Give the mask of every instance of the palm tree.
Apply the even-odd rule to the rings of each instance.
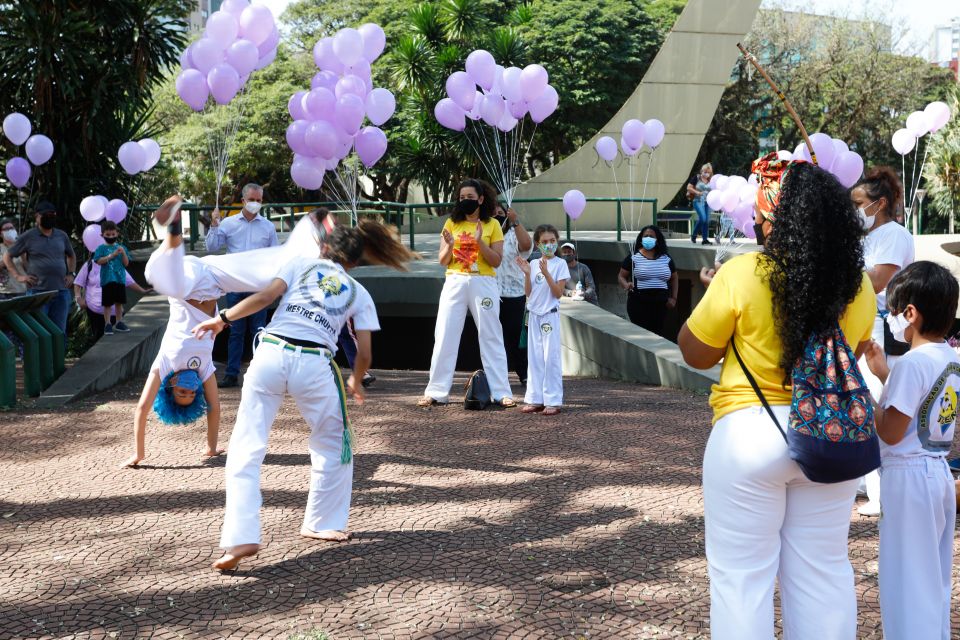
[[[949,232],[954,233],[954,222],[960,211],[960,160],[960,118],[956,118],[960,111],[960,87],[954,86],[948,101],[955,118],[940,131],[931,137],[927,149],[927,160],[924,170],[927,190],[931,198],[933,206],[940,218],[946,218]]]

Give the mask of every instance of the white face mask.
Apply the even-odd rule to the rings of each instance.
[[[877,202],[876,200],[864,207],[857,208],[857,210],[861,223],[863,229],[869,231],[874,226],[876,215],[869,216],[865,213],[867,209]]]
[[[892,335],[898,342],[907,342],[905,335],[905,330],[911,325],[902,313],[897,315],[889,314],[886,317],[886,321],[890,329]]]
[[[245,203],[245,209],[251,213],[255,215],[261,210],[262,204],[258,202],[253,201]]]
[[[3,239],[9,242],[13,242],[17,239],[18,235],[16,229],[12,229],[8,230],[2,231]]]

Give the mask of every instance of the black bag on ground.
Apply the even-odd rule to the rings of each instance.
[[[464,409],[469,410],[482,410],[492,404],[491,394],[487,379],[483,370],[477,370],[469,378],[465,386]]]

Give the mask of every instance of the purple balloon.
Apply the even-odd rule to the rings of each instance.
[[[304,133],[304,140],[311,156],[326,158],[331,158],[336,154],[339,146],[339,142],[336,130],[331,123],[322,120],[318,120],[309,124]]]
[[[515,118],[508,112],[505,112],[497,126],[499,130],[505,133],[510,131],[515,128],[519,121]]]
[[[219,10],[231,13],[238,21],[242,13],[250,4],[249,0],[223,0]]]
[[[201,72],[195,69],[189,69],[181,72],[176,80],[176,89],[179,96],[183,101],[195,111],[202,111],[207,101],[209,95],[209,91],[206,78]]]
[[[220,10],[211,14],[206,21],[205,36],[220,45],[222,49],[228,48],[236,39],[239,32],[239,24],[237,19],[233,14]]]
[[[751,218],[743,223],[740,227],[740,231],[743,233],[746,238],[751,239],[756,239],[756,233],[754,227],[755,218]]]
[[[181,53],[180,57],[180,61],[182,70],[191,69],[195,68],[191,58],[192,49],[193,45],[191,44]]]
[[[207,76],[207,82],[211,93],[217,103],[221,105],[228,104],[236,95],[240,88],[240,79],[239,75],[235,69],[226,63],[221,63],[212,68]]]
[[[322,162],[318,163],[315,159],[296,157],[293,162],[290,173],[293,180],[299,187],[309,190],[315,190],[321,188],[325,166]]]
[[[258,52],[258,58],[261,58],[265,56],[270,52],[276,49],[279,43],[280,35],[276,25],[265,40],[257,46]]]
[[[366,23],[358,28],[363,44],[363,55],[366,60],[371,63],[377,59],[382,53],[385,47],[386,41],[386,37],[382,28],[378,25],[371,23]]]
[[[434,114],[438,122],[445,127],[457,131],[463,131],[465,128],[465,111],[450,98],[443,98],[435,105]]]
[[[813,150],[817,157],[817,162],[819,167],[825,170],[829,170],[833,163],[834,159],[834,152],[833,141],[827,134],[817,132],[810,136],[810,141],[813,146]]]
[[[546,89],[548,82],[548,74],[545,68],[537,64],[531,64],[524,68],[520,75],[520,87],[523,98],[526,102],[531,103],[539,98]]]
[[[630,119],[625,122],[622,129],[622,139],[631,149],[639,149],[644,145],[645,130],[645,126],[643,122],[637,119]]]
[[[635,148],[631,146],[628,142],[624,140],[623,136],[621,134],[620,145],[621,149],[625,156],[632,157],[636,155],[639,151],[639,148]]]
[[[339,74],[343,72],[343,65],[337,57],[333,48],[333,39],[329,37],[324,37],[319,40],[314,47],[313,51],[313,55],[315,63],[319,69]]]
[[[524,102],[520,81],[522,70],[516,67],[509,67],[504,70],[501,82],[501,91],[503,96],[510,102]]]
[[[711,211],[718,211],[722,209],[724,192],[717,189],[713,189],[707,193],[706,202]]]
[[[383,88],[375,88],[368,95],[365,102],[366,112],[368,118],[374,125],[379,126],[386,122],[393,114],[395,110],[396,104],[394,95],[388,90]]]
[[[53,156],[54,148],[52,141],[47,136],[40,134],[36,134],[28,138],[25,144],[25,151],[28,158],[33,165],[38,166],[45,164]]]
[[[324,88],[313,89],[302,97],[302,106],[307,115],[309,120],[325,120],[329,122],[333,122],[337,99],[332,92]]]
[[[295,153],[303,155],[307,155],[310,151],[305,141],[305,134],[308,127],[311,123],[306,120],[296,120],[289,125],[286,131],[286,139],[289,147]]]
[[[130,175],[134,175],[142,171],[146,160],[146,154],[143,148],[137,142],[129,141],[121,145],[118,151],[118,159],[125,172]]]
[[[858,153],[848,150],[841,153],[834,162],[833,171],[839,182],[846,188],[852,187],[860,178],[863,172],[864,163],[861,157]]]
[[[580,217],[584,210],[586,205],[586,198],[582,192],[574,189],[566,192],[563,197],[563,206],[566,213],[571,219],[575,220]]]
[[[355,146],[358,157],[368,169],[376,164],[383,156],[386,151],[388,142],[386,136],[383,131],[376,127],[368,126],[362,129],[356,137]]]
[[[540,96],[530,104],[529,113],[532,121],[538,124],[542,122],[555,112],[558,106],[559,98],[557,91],[552,86],[548,85]]]
[[[260,58],[256,67],[255,70],[259,70],[264,68],[270,64],[275,60],[277,53],[277,49],[273,49],[265,55]]]
[[[6,168],[6,175],[11,184],[19,189],[25,186],[30,176],[31,170],[29,162],[25,159],[20,157],[15,157],[7,161]]]
[[[303,101],[308,92],[304,91],[298,91],[292,95],[288,101],[288,112],[293,120],[307,120],[311,119],[304,108]]]
[[[794,149],[793,156],[794,160],[802,160],[808,162],[812,162],[806,143],[801,143]]]
[[[238,74],[242,76],[251,73],[256,67],[259,61],[259,54],[256,46],[251,41],[243,39],[239,39],[229,46],[226,52],[226,62],[236,70]]]
[[[263,5],[251,5],[244,9],[239,18],[240,32],[240,36],[251,41],[258,46],[266,40],[275,26],[273,15],[269,8]]]
[[[611,162],[616,158],[618,152],[618,148],[615,140],[611,137],[607,136],[603,136],[596,141],[595,148],[598,154],[604,161]]]
[[[111,199],[105,208],[105,217],[107,220],[118,224],[124,220],[128,212],[128,206],[122,199]]]
[[[644,135],[644,143],[649,147],[653,149],[657,148],[663,140],[665,133],[665,127],[661,121],[655,118],[647,121],[644,125],[645,132]]]
[[[337,83],[335,90],[336,98],[339,98],[347,94],[353,94],[365,100],[367,93],[367,84],[360,78],[353,75],[344,75]]]
[[[496,63],[494,57],[487,51],[479,49],[469,54],[465,63],[466,72],[474,82],[485,90],[490,91],[493,87],[495,77]]]
[[[488,94],[481,99],[480,110],[480,114],[485,123],[491,126],[497,126],[507,109],[506,102],[502,97],[492,94]]]
[[[82,231],[82,239],[85,247],[92,253],[103,243],[101,226],[98,224],[90,224]]]
[[[192,44],[191,59],[194,66],[200,73],[205,75],[217,65],[223,62],[225,58],[225,50],[219,43],[208,37],[204,37]]]
[[[349,135],[352,135],[358,132],[365,115],[365,107],[364,102],[360,97],[353,94],[346,94],[338,98],[335,110],[335,123]]]
[[[465,72],[457,71],[450,75],[446,82],[445,86],[447,94],[453,101],[465,111],[469,111],[474,107],[476,95],[476,86],[472,79]]]
[[[529,105],[524,101],[515,102],[508,100],[507,105],[508,110],[512,116],[518,120],[522,119],[527,113],[529,109]]]
[[[358,30],[347,27],[339,30],[333,37],[333,49],[339,60],[345,66],[349,66],[354,64],[363,58],[363,40],[362,36]]]
[[[324,88],[332,92],[334,92],[339,77],[334,73],[330,71],[320,71],[314,75],[311,81],[311,89]]]

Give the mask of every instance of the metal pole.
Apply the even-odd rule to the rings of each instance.
[[[571,221],[569,216],[565,216],[566,220],[566,240],[569,241],[571,240]]]
[[[413,251],[415,250],[415,215],[413,206],[409,204],[408,208],[409,220],[409,236],[410,250]]]
[[[620,199],[618,199],[616,205],[616,222],[617,240],[619,243],[622,239],[622,208]]]

